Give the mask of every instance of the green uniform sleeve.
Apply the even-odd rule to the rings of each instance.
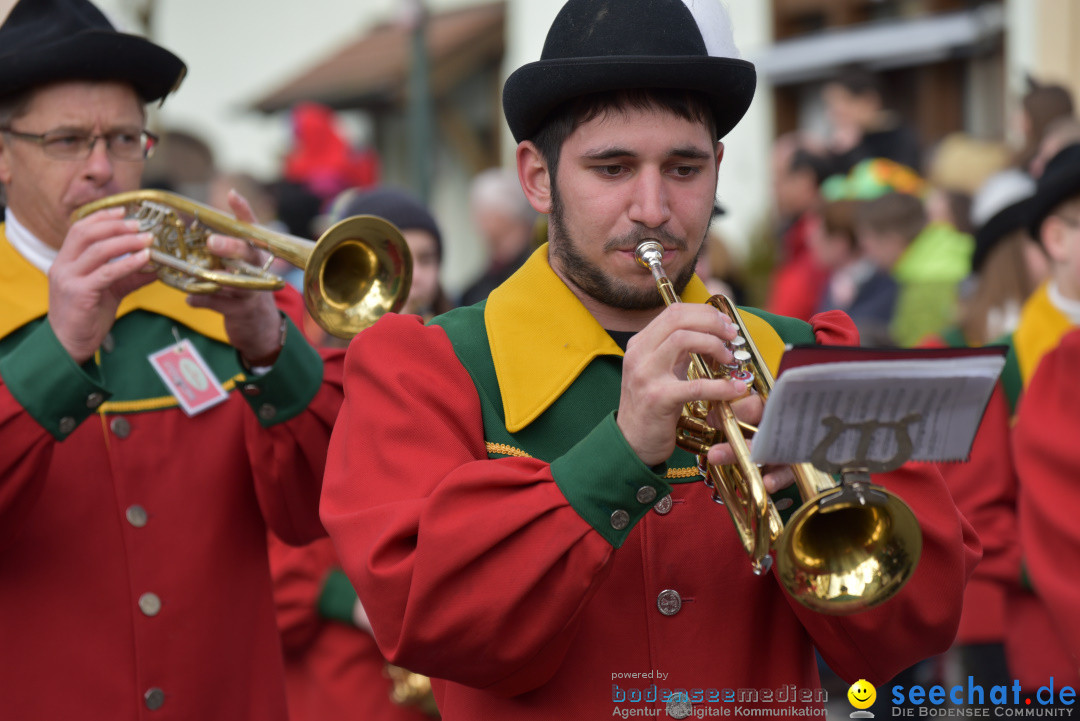
[[[671,493],[672,488],[663,478],[667,465],[650,467],[644,464],[633,451],[616,424],[615,414],[611,413],[588,434],[561,457],[552,462],[551,468],[555,481],[574,509],[603,537],[616,548],[622,545],[633,528],[658,500]]]
[[[327,577],[318,600],[318,610],[321,617],[334,620],[353,626],[353,612],[358,596],[350,581],[341,569],[334,569]]]
[[[79,366],[59,342],[48,321],[38,324],[8,353],[0,360],[0,375],[15,398],[37,422],[59,441],[64,440],[112,394],[104,386],[99,368],[92,359]]]
[[[257,416],[261,425],[267,427],[289,420],[302,412],[311,402],[321,386],[323,375],[323,364],[321,356],[306,340],[301,332],[290,319],[286,319],[285,341],[280,354],[269,372],[259,375],[248,373],[241,385],[242,394]]]

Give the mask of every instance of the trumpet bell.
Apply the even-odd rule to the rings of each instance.
[[[922,534],[916,518],[911,510],[901,499],[885,489],[873,487],[874,500],[867,503],[845,498],[847,488],[839,488],[823,493],[803,504],[788,521],[776,545],[776,570],[779,580],[794,599],[814,611],[839,615],[855,613],[871,608],[891,598],[908,580],[921,556]]]
[[[371,325],[386,312],[396,312],[405,304],[411,284],[412,274],[411,257],[400,233],[383,219],[373,216],[356,216],[338,222],[324,233],[314,247],[305,267],[302,293],[309,311],[326,331],[338,337],[349,338]]]

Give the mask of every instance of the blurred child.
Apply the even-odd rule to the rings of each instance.
[[[374,215],[385,219],[397,226],[408,244],[412,258],[412,283],[407,301],[400,312],[420,315],[426,319],[450,310],[452,306],[441,286],[439,278],[443,251],[441,233],[433,215],[419,200],[403,190],[387,187],[370,190],[347,190],[333,202],[330,213],[332,222],[355,215]]]
[[[893,315],[899,288],[891,276],[863,255],[858,246],[855,231],[855,214],[858,201],[842,199],[828,202],[822,208],[822,222],[810,237],[810,249],[818,265],[829,270],[830,274],[816,312],[836,309],[845,311],[857,325],[862,345],[879,346],[892,344],[888,334],[888,327]]]
[[[1050,279],[1034,292],[1022,309],[1019,323],[1011,338],[1012,354],[1006,368],[1006,387],[1012,382],[1018,414],[1013,430],[1013,452],[1019,483],[1018,507],[1021,549],[1032,592],[1011,594],[1006,603],[1011,630],[1016,630],[1009,648],[1010,661],[1025,691],[1033,691],[1051,681],[1059,687],[1080,685],[1080,541],[1075,515],[1080,507],[1080,457],[1077,452],[1080,447],[1080,402],[1075,375],[1080,365],[1080,215],[1080,144],[1073,144],[1054,156],[1037,182],[1035,195],[1030,202],[1029,230],[1040,242],[1050,260]]]
[[[958,285],[969,274],[973,247],[973,238],[942,222],[929,223],[922,199],[906,193],[890,192],[878,198],[864,202],[857,211],[856,226],[859,245],[866,256],[896,280],[899,290],[895,311],[889,329],[894,342],[903,347],[913,346],[927,335],[939,333],[955,321]]]
[[[817,265],[807,246],[809,234],[819,221],[817,212],[821,202],[819,187],[825,173],[823,161],[801,147],[796,136],[788,135],[777,139],[773,152],[774,174],[774,198],[783,228],[781,235],[780,261],[773,273],[766,309],[773,313],[808,320],[815,310],[828,273]]]
[[[1021,171],[1010,169],[992,176],[974,198],[971,217],[975,232],[975,248],[972,258],[971,286],[961,304],[959,332],[964,345],[979,346],[993,341],[1014,330],[1019,319],[1020,308],[1030,295],[1047,278],[1048,262],[1041,248],[1030,236],[1026,227],[1026,201],[1034,192],[1035,182]]]

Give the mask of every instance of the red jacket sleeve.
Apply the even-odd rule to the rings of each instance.
[[[286,656],[302,653],[315,638],[325,621],[319,613],[318,604],[327,576],[337,564],[337,558],[329,538],[322,538],[302,547],[289,546],[268,533],[268,548],[277,622]]]
[[[338,349],[322,349],[318,352],[322,359],[322,380],[314,396],[302,411],[289,420],[269,425],[261,423],[258,413],[244,413],[245,442],[253,473],[256,493],[262,514],[273,533],[288,544],[298,545],[326,535],[319,519],[318,507],[329,439],[343,398],[342,377],[345,351]],[[275,294],[279,308],[289,316],[297,328],[302,327],[302,302],[298,293],[288,288]],[[302,336],[295,338],[286,337],[286,344],[291,342],[307,345],[307,341]],[[279,383],[289,383],[290,378],[281,378]]]
[[[575,632],[578,616],[603,578],[613,549],[571,506],[554,481],[550,465],[534,458],[487,458],[478,393],[441,327],[423,327],[417,317],[388,315],[352,341],[346,361],[345,402],[332,438],[322,501],[322,518],[370,618],[375,638],[387,661],[411,670],[509,696],[539,686],[556,671]]]
[[[1009,407],[1003,388],[999,383],[994,390],[973,443],[969,460],[962,463],[946,463],[939,466],[959,509],[974,527],[982,542],[983,557],[974,574],[974,578],[1014,585],[1020,577],[1020,553],[1016,525],[1016,476],[1009,441]]]
[[[1012,440],[1019,481],[1018,511],[1021,548],[1026,566],[1037,593],[1046,605],[1076,666],[1080,663],[1080,554],[1080,526],[1076,518],[1080,503],[1080,386],[1075,379],[1080,363],[1080,329],[1065,337],[1056,349],[1043,358],[1020,402]]]

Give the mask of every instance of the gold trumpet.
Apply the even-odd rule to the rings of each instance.
[[[391,679],[393,685],[389,696],[395,705],[413,707],[426,715],[436,718],[441,717],[432,691],[430,678],[388,663],[384,666],[386,675]]]
[[[344,219],[330,228],[315,242],[232,219],[229,215],[176,194],[155,190],[139,190],[117,194],[80,206],[73,215],[73,221],[103,209],[124,206],[128,217],[140,221],[140,232],[153,232],[154,240],[150,253],[161,281],[187,293],[210,294],[224,287],[258,290],[277,290],[285,286],[285,281],[267,269],[274,256],[304,270],[303,295],[308,312],[325,331],[346,340],[372,324],[386,312],[397,311],[404,305],[411,285],[412,261],[407,244],[398,229],[386,220],[373,216],[360,216]],[[212,232],[245,239],[254,246],[273,254],[261,268],[238,260],[220,258],[207,251],[206,240]]]
[[[891,598],[911,577],[921,552],[922,535],[914,514],[902,500],[882,487],[871,485],[869,471],[846,470],[840,483],[807,462],[791,465],[802,504],[785,525],[764,486],[760,468],[752,461],[745,434],[756,432],[756,427],[738,419],[729,403],[697,401],[686,404],[677,431],[677,445],[698,455],[699,467],[716,500],[727,507],[756,575],[771,569],[775,550],[777,578],[792,597],[815,611],[839,615],[866,610]],[[698,354],[691,354],[688,378],[730,378],[742,380],[766,402],[774,382],[735,306],[723,295],[713,295],[708,302],[729,317],[739,328],[739,336],[730,343],[735,360],[731,366],[711,366]],[[663,247],[655,241],[644,241],[636,247],[636,259],[651,271],[666,306],[681,302],[662,266]],[[719,442],[729,442],[736,459],[733,465],[717,466],[706,462],[707,449]],[[719,429],[708,424],[709,416],[719,419]]]

